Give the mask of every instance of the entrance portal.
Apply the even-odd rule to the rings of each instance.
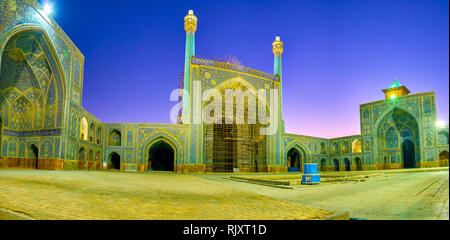
[[[292,148],[288,153],[287,158],[288,156],[288,171],[291,172],[299,172],[303,169],[301,169],[302,165],[301,160],[301,156],[298,150],[294,148]]]
[[[404,168],[416,168],[415,155],[415,150],[414,143],[408,140],[405,140],[402,144],[402,152],[403,158]]]
[[[376,128],[375,149],[375,156],[377,160],[377,164],[379,168],[389,169],[402,167],[407,168],[415,168],[419,166],[420,160],[420,142],[419,125],[417,120],[413,114],[406,109],[401,109],[396,107],[391,110],[386,112],[386,114],[383,118],[379,119]],[[396,156],[398,152],[400,156]]]
[[[120,163],[121,159],[120,155],[114,152],[115,153],[112,153],[110,157],[111,165],[112,169],[116,170],[120,170]]]
[[[213,117],[211,109],[214,109],[214,118],[219,113],[215,111],[221,109],[221,120],[217,119],[208,124],[204,124],[204,153],[206,172],[255,172],[266,171],[267,165],[267,149],[268,143],[266,134],[261,134],[261,128],[266,128],[268,124],[260,124],[257,120],[257,116],[251,113],[258,113],[260,104],[256,104],[257,94],[253,89],[249,89],[250,83],[239,77],[232,80],[227,80],[215,87],[220,93],[222,99],[228,99],[231,95],[231,101],[219,101],[218,97],[214,94],[203,96],[209,100],[203,102],[202,109],[211,117]],[[245,92],[242,98],[234,92],[229,96],[226,92],[230,90],[236,90]],[[264,112],[265,113],[271,112],[267,108]],[[242,115],[242,121],[240,120]]]
[[[152,146],[149,150],[149,164],[148,168],[154,171],[174,171],[174,167],[175,153],[174,149],[167,143],[163,141],[160,141]]]

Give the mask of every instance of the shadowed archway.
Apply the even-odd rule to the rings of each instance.
[[[86,168],[85,164],[86,158],[86,152],[84,148],[81,148],[79,151],[78,165],[78,169],[80,170],[84,170]]]
[[[351,171],[351,164],[349,159],[345,158],[344,161],[344,170],[347,171]]]
[[[324,159],[322,159],[320,163],[320,171],[322,172],[326,172],[327,171],[326,160]]]
[[[112,153],[111,153],[109,158],[110,164],[110,169],[116,170],[120,170],[121,168],[121,158],[119,154],[115,152],[114,152]]]
[[[288,171],[291,172],[300,172],[302,169],[303,162],[302,161],[301,153],[295,148],[291,148],[288,153],[287,155],[288,161]]]
[[[162,140],[152,145],[149,150],[149,162],[148,169],[154,171],[175,171],[175,152],[173,148],[166,142]]]
[[[340,171],[339,161],[336,159],[334,159],[333,162],[333,170],[336,171]]]
[[[408,140],[405,140],[402,144],[402,157],[403,155],[404,168],[416,168],[415,152],[415,148],[414,143]]]
[[[362,167],[362,162],[361,158],[357,157],[355,159],[356,167],[357,169],[355,170],[359,171],[363,170]]]
[[[95,167],[96,170],[101,170],[103,166],[102,157],[102,155],[100,151],[99,150],[96,154]]]
[[[439,155],[439,166],[442,167],[448,167],[449,165],[449,152],[444,150],[445,151],[442,151]]]
[[[37,147],[33,144],[31,146],[30,144],[31,156],[33,157],[34,163],[34,167],[35,169],[39,169],[39,151]]]
[[[95,170],[94,161],[95,161],[94,156],[94,151],[92,149],[89,151],[88,158],[88,165],[87,170]]]

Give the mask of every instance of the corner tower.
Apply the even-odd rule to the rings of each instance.
[[[197,29],[197,23],[198,19],[194,14],[193,10],[189,10],[188,16],[185,16],[184,21],[185,22],[184,26],[186,33],[186,39],[185,62],[184,76],[183,87],[183,93],[182,116],[182,123],[187,124],[191,123],[191,119],[190,88],[190,70],[191,60],[195,55],[195,33]]]

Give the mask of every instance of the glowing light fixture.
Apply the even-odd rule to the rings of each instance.
[[[393,100],[397,98],[398,97],[394,94],[393,94],[389,97]]]
[[[436,122],[436,126],[439,128],[442,128],[446,126],[446,123],[445,122],[441,120],[437,120]]]
[[[52,10],[52,6],[48,3],[47,2],[44,6],[44,12],[48,15],[50,15],[51,14],[53,9]]]

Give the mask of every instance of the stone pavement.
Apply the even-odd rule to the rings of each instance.
[[[265,196],[247,191],[236,189],[230,186],[193,175],[133,173],[117,172],[74,171],[0,170],[0,208],[15,212],[36,219],[157,219],[161,220],[170,219],[188,220],[195,219],[207,220],[212,219],[237,220],[260,219],[322,219],[332,214],[331,212]]]
[[[449,220],[449,170],[444,168],[440,171],[420,171],[416,170],[404,171],[384,171],[387,176],[360,183],[350,182],[332,183],[328,183],[315,186],[300,186],[296,187],[292,190],[286,190],[253,184],[233,181],[230,180],[226,181],[222,178],[212,175],[205,175],[201,177],[211,180],[214,180],[237,189],[251,192],[273,198],[309,206],[318,207],[335,211],[348,211],[351,218],[390,220],[435,219]]]

